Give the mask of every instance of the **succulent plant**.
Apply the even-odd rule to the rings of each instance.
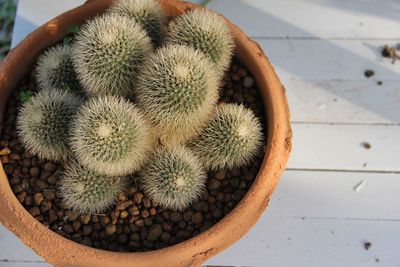
[[[43,89],[59,89],[66,90],[64,89],[76,90],[80,90],[80,85],[77,79],[72,62],[72,56],[71,52],[72,50],[69,45],[57,45],[52,47],[45,52],[38,58],[37,65],[37,73],[36,77],[40,88]]]
[[[242,105],[232,104],[220,104],[212,118],[197,138],[191,141],[189,145],[194,154],[197,155],[207,168],[214,170],[228,168],[239,167],[248,163],[253,158],[260,148],[262,144],[262,129],[260,123],[251,110],[246,108]]]
[[[234,46],[234,42],[229,28],[222,17],[216,13],[205,10],[194,10],[190,12],[176,17],[169,23],[168,32],[166,39],[166,44],[183,44],[188,45],[206,54],[216,65],[219,72],[223,73],[227,68],[229,66]]]
[[[152,47],[150,39],[140,25],[134,21],[126,17],[115,14],[104,14],[86,23],[80,30],[75,39],[72,50],[74,66],[82,86],[90,95],[103,95],[108,94],[129,97],[132,93],[137,73],[146,55],[151,51]]]
[[[70,142],[71,148],[76,158],[81,164],[89,169],[99,173],[114,176],[126,175],[134,172],[144,163],[149,153],[153,146],[152,136],[146,122],[138,109],[122,97],[102,96],[103,97],[92,98],[82,105],[78,111],[70,129]]]
[[[161,42],[162,36],[165,30],[164,28],[166,23],[166,17],[157,1],[153,0],[119,0],[114,3],[109,10],[111,13],[115,13],[127,16],[132,19],[139,23],[147,32],[151,39],[154,44],[160,44]]]
[[[85,168],[72,159],[66,167],[60,179],[60,187],[59,189],[64,202],[67,207],[79,213],[99,213],[103,212],[113,204],[115,203],[118,194],[122,193],[126,184],[126,178],[122,177],[112,177],[96,173]]]
[[[80,99],[71,92],[54,89],[52,90],[43,90],[28,99],[23,105],[19,113],[17,121],[17,127],[20,139],[24,146],[33,153],[44,159],[53,160],[65,160],[69,153],[69,149],[67,141],[69,125],[77,109],[81,103]]]
[[[206,122],[214,108],[218,98],[218,76],[213,67],[211,62],[201,53],[189,47],[181,45],[165,46],[149,56],[146,61],[138,81],[138,87],[136,91],[137,101],[138,105],[142,108],[157,130],[162,143],[166,144],[171,142],[182,143],[196,134],[199,130]]]
[[[199,160],[187,149],[181,146],[172,146],[168,147],[161,147],[156,150],[151,161],[140,173],[144,190],[148,197],[163,207],[176,210],[183,210],[198,199],[201,193],[205,189],[206,174],[199,163]]]

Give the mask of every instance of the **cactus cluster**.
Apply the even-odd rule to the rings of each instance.
[[[37,64],[37,79],[40,87],[44,89],[24,102],[18,118],[18,127],[20,138],[25,147],[42,158],[53,160],[62,160],[66,166],[61,178],[59,188],[66,206],[80,213],[94,213],[103,212],[115,202],[116,196],[122,192],[129,181],[128,177],[137,171],[142,188],[149,198],[165,208],[176,210],[183,210],[196,201],[205,189],[206,171],[240,166],[248,163],[261,146],[262,138],[261,126],[251,111],[239,105],[229,104],[217,104],[222,75],[230,63],[234,44],[229,28],[222,17],[209,11],[192,11],[175,17],[166,28],[166,17],[156,0],[118,0],[104,13],[84,23],[68,45],[56,45],[39,57]],[[80,94],[85,94],[84,100],[67,89],[77,89]]]
[[[36,77],[39,85],[42,89],[50,89],[71,90],[76,91],[80,89],[79,81],[77,79],[75,71],[72,62],[72,48],[68,45],[56,45],[45,52],[44,54],[40,56],[37,62],[37,73]]]
[[[139,110],[125,99],[111,96],[104,96],[90,99],[80,107],[71,126],[70,133],[70,138],[71,148],[74,154],[81,164],[93,171],[103,174],[112,176],[114,175],[118,176],[132,173],[138,169],[146,159],[148,154],[152,147],[152,136],[148,134],[150,130]]]
[[[146,113],[149,118],[156,127],[160,137],[162,144],[177,143],[182,143],[194,136],[204,124],[213,110],[218,98],[218,77],[209,60],[201,53],[189,47],[177,45],[163,47],[151,55],[145,63],[142,74],[139,79],[138,86],[136,93],[138,104]]]
[[[73,118],[81,102],[79,98],[70,92],[57,89],[51,90],[42,90],[32,97],[25,103],[19,112],[17,123],[17,127],[22,144],[33,153],[44,159],[53,160],[65,160],[69,153],[69,146],[67,141],[68,137],[68,129]]]

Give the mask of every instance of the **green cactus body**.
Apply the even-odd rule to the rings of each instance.
[[[70,140],[71,148],[78,161],[84,166],[99,173],[114,176],[126,175],[134,172],[144,163],[149,153],[153,146],[153,139],[150,130],[141,114],[137,108],[126,100],[120,97],[106,96],[89,99],[78,111],[72,125],[70,133]]]
[[[157,149],[148,165],[140,173],[144,190],[150,199],[157,202],[161,207],[177,210],[183,210],[196,201],[205,187],[205,182],[207,177],[205,172],[199,164],[199,160],[186,148],[179,146],[172,146],[168,148],[161,148]]]
[[[40,56],[37,62],[37,73],[36,77],[40,88],[43,89],[50,89],[71,90],[76,91],[80,89],[80,85],[77,79],[72,62],[72,48],[68,45],[57,45],[47,50],[44,54]]]
[[[113,95],[131,97],[137,73],[146,55],[151,51],[152,47],[150,39],[140,25],[134,21],[126,17],[115,14],[105,14],[90,21],[82,27],[78,34],[76,35],[72,50],[73,62],[76,72],[83,88],[91,95]]]
[[[217,109],[213,117],[197,138],[191,141],[189,145],[191,149],[209,169],[214,170],[229,168],[240,167],[248,163],[255,155],[259,150],[262,144],[262,129],[260,123],[251,110],[246,108],[241,105],[231,104],[220,104]]]
[[[169,24],[166,40],[166,44],[181,44],[188,45],[206,54],[216,65],[218,71],[222,74],[227,68],[229,66],[233,51],[234,46],[234,42],[229,28],[222,17],[216,13],[204,10],[195,10],[188,13],[175,17]]]
[[[118,195],[123,192],[124,188],[127,183],[126,178],[122,177],[112,177],[98,174],[85,168],[75,161],[73,159],[66,167],[60,179],[60,186],[59,190],[63,200],[67,207],[79,213],[99,213],[103,212],[112,205],[114,204]]]
[[[22,144],[29,150],[40,158],[57,161],[66,159],[69,154],[69,149],[67,140],[70,123],[76,111],[81,103],[81,100],[71,92],[54,89],[52,90],[42,90],[25,102],[19,112],[17,123],[17,128]]]
[[[109,10],[110,13],[115,13],[126,16],[134,20],[141,25],[146,31],[150,37],[153,43],[157,45],[161,43],[162,37],[165,31],[166,17],[157,1],[151,0],[119,0],[114,3]]]
[[[143,110],[156,128],[160,139],[163,144],[176,143],[182,143],[198,133],[200,129],[206,122],[214,108],[218,98],[218,76],[214,70],[211,62],[201,53],[192,48],[180,45],[174,45],[165,47],[152,54],[145,63],[144,67],[138,82],[137,95],[137,100],[138,104]]]

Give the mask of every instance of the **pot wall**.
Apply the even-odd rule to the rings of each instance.
[[[24,242],[50,263],[56,266],[119,266],[196,266],[231,245],[243,236],[257,220],[267,206],[269,199],[279,180],[282,172],[286,164],[291,147],[291,131],[289,121],[289,112],[284,88],[281,84],[272,66],[257,43],[249,39],[235,26],[228,22],[235,37],[236,47],[236,53],[241,61],[246,65],[256,79],[264,104],[267,120],[267,145],[264,160],[255,181],[241,202],[222,220],[206,231],[186,241],[167,248],[148,252],[124,253],[105,251],[84,246],[64,238],[48,229],[30,215],[18,201],[12,191],[1,164],[0,173],[0,221]],[[95,0],[87,3],[77,8],[63,14],[37,29],[21,42],[16,48],[12,50],[0,66],[0,118],[3,115],[7,100],[10,94],[25,74],[29,72],[41,50],[60,40],[66,34],[69,25],[81,24],[85,20],[103,12],[112,2],[112,0]],[[174,16],[200,6],[173,0],[159,0],[169,16]]]

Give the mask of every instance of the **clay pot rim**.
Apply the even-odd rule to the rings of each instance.
[[[235,242],[246,233],[257,220],[265,208],[272,192],[275,188],[286,163],[291,149],[291,131],[289,121],[289,112],[284,90],[271,65],[259,45],[249,39],[234,25],[227,21],[235,36],[239,58],[251,54],[250,63],[245,64],[256,80],[263,99],[267,120],[267,147],[262,164],[256,178],[244,197],[231,212],[207,230],[183,242],[161,249],[144,252],[114,252],[85,246],[63,237],[47,228],[29,214],[12,192],[2,165],[0,169],[0,193],[4,194],[4,199],[0,199],[0,220],[4,225],[15,233],[39,254],[52,263],[64,263],[72,261],[83,263],[86,259],[59,259],[60,255],[70,254],[59,251],[52,253],[46,252],[46,244],[40,243],[42,236],[30,236],[27,230],[20,228],[30,223],[28,230],[35,229],[43,233],[43,237],[55,242],[57,248],[67,247],[77,251],[83,251],[82,256],[94,255],[100,258],[90,262],[105,263],[105,257],[121,261],[111,262],[116,266],[127,260],[136,260],[138,264],[145,265],[147,260],[152,259],[151,264],[155,261],[162,262],[158,257],[164,260],[169,259],[173,262],[181,264],[197,264],[216,254]],[[87,18],[97,14],[97,10],[104,10],[113,0],[96,0],[85,4],[60,15],[37,29],[24,39],[16,48],[12,49],[0,66],[0,117],[2,118],[5,107],[11,91],[15,88],[23,74],[29,71],[32,67],[33,59],[27,62],[17,70],[23,56],[30,52],[30,47],[35,46],[33,54],[39,45],[34,44],[42,36],[50,36],[47,45],[56,42],[66,31],[65,23],[78,16]],[[200,7],[194,4],[180,2],[176,0],[159,0],[164,8],[175,9],[175,12],[181,12]],[[185,260],[174,261],[171,257],[165,254],[181,255]],[[16,72],[20,78],[8,78]],[[13,216],[8,216],[5,211],[11,211]],[[237,233],[232,233],[237,226]],[[254,216],[247,219],[246,215]]]

